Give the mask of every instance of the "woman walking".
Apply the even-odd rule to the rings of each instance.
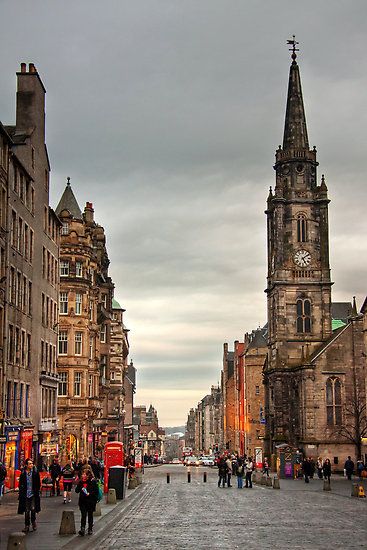
[[[330,484],[331,470],[331,464],[330,459],[326,458],[324,461],[323,466],[323,473],[324,479],[329,481]]]
[[[93,531],[93,513],[95,510],[98,497],[98,486],[96,481],[93,476],[92,470],[85,467],[82,472],[81,477],[75,489],[76,493],[79,493],[79,506],[81,513],[81,527],[78,533],[81,537],[85,535],[86,521],[88,515],[88,535],[92,535]]]
[[[237,483],[237,487],[238,489],[242,489],[243,487],[243,475],[244,471],[243,460],[240,458],[238,458],[237,463],[236,469]]]
[[[33,531],[37,531],[36,519],[36,515],[40,510],[40,491],[41,485],[39,472],[37,470],[34,466],[32,460],[28,458],[25,462],[25,466],[19,478],[19,497],[18,514],[25,514],[25,525],[23,532],[27,534],[29,532],[31,522]]]
[[[65,505],[68,500],[69,504],[71,501],[71,495],[72,485],[75,473],[70,459],[69,458],[66,464],[62,470],[63,483],[64,491],[64,503]]]

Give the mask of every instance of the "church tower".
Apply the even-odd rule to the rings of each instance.
[[[268,358],[265,373],[265,382],[267,386],[268,408],[267,438],[270,443],[269,452],[276,443],[286,442],[298,446],[307,436],[307,392],[312,390],[313,368],[309,361],[309,356],[332,335],[331,314],[331,285],[329,261],[328,216],[328,193],[323,175],[318,185],[316,148],[310,149],[302,93],[299,67],[296,60],[297,43],[294,38],[288,42],[292,47],[292,62],[290,68],[283,143],[277,150],[275,163],[276,181],[274,192],[270,189],[267,204],[267,241],[268,255],[267,296],[268,318]]]

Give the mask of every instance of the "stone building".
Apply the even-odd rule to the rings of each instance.
[[[155,408],[151,404],[148,409],[147,411],[146,406],[138,406],[134,407],[134,412],[133,417],[134,425],[137,425],[139,433],[139,439],[142,445],[144,454],[151,456],[154,460],[165,455],[165,431],[159,425],[158,414]]]
[[[234,352],[228,350],[228,344],[224,342],[223,349],[223,365],[221,387],[223,402],[223,442],[226,449],[229,450],[234,451],[237,438],[236,431],[236,379],[234,369]]]
[[[220,450],[223,444],[222,439],[222,393],[220,387],[216,386],[211,386],[211,393],[205,396],[198,404],[195,410],[191,409],[193,413],[190,412],[188,420],[195,422],[194,429],[190,425],[189,428],[194,436],[194,445],[189,445],[186,441],[186,447],[191,447],[199,454],[211,454]]]
[[[251,456],[258,465],[262,464],[264,456],[263,453],[263,445],[265,433],[265,395],[263,381],[263,370],[267,356],[267,350],[266,329],[258,329],[245,336],[245,350],[243,354],[244,420],[244,452],[247,456]]]
[[[185,430],[185,447],[190,447],[188,448],[194,449],[195,447],[195,409],[191,408],[188,414]]]
[[[349,454],[356,456],[353,447],[340,433],[340,428],[349,422],[345,408],[353,398],[353,378],[359,389],[361,397],[365,399],[366,369],[363,347],[363,320],[355,309],[345,325],[333,331],[332,321],[331,282],[329,261],[328,192],[324,176],[319,180],[317,173],[318,162],[316,148],[310,150],[302,94],[299,68],[294,50],[290,70],[283,143],[276,152],[275,164],[276,182],[274,192],[270,189],[267,204],[268,254],[267,299],[268,307],[268,356],[264,370],[266,389],[266,433],[267,451],[275,452],[278,444],[283,443],[299,448],[307,455],[329,456],[336,466]]]
[[[1,433],[6,442],[0,445],[0,452],[9,472],[7,484],[11,488],[14,483],[14,471],[22,466],[25,458],[31,456],[34,460],[47,462],[57,450],[57,417],[56,413],[57,385],[56,353],[58,313],[58,266],[60,222],[49,205],[49,177],[50,167],[45,140],[45,88],[34,65],[22,63],[21,70],[17,74],[16,120],[13,126],[0,126],[0,271],[0,358]]]
[[[116,400],[114,391],[110,409],[108,403],[111,386],[111,371],[110,367],[111,347],[112,302],[114,285],[108,274],[109,261],[106,246],[105,230],[94,221],[94,211],[91,203],[86,203],[83,214],[76,200],[68,177],[68,183],[57,207],[56,211],[62,223],[60,253],[60,283],[58,345],[58,371],[59,375],[58,412],[61,443],[64,453],[75,458],[83,455],[100,454],[104,444],[108,441],[109,411],[115,420],[121,408],[120,398]],[[112,345],[114,360],[114,374],[121,368],[116,365],[115,341]],[[117,385],[122,387],[123,379]],[[116,333],[118,321],[114,327]],[[121,347],[121,354],[126,353]],[[115,422],[112,430],[116,430]]]

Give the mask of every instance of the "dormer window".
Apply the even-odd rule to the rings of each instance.
[[[67,222],[63,222],[61,229],[61,235],[68,235],[69,233],[69,223]]]

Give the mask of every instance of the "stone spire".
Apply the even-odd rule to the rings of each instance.
[[[71,188],[70,179],[68,176],[67,180],[67,184],[63,194],[55,211],[58,216],[63,210],[67,210],[73,218],[82,220],[82,215],[81,211],[74,194]]]
[[[296,61],[296,43],[294,35],[292,40],[287,43],[292,45],[292,63],[290,68],[288,92],[283,142],[283,150],[300,149],[305,150],[309,150],[309,146],[305,114],[303,102],[300,74],[298,65]]]

